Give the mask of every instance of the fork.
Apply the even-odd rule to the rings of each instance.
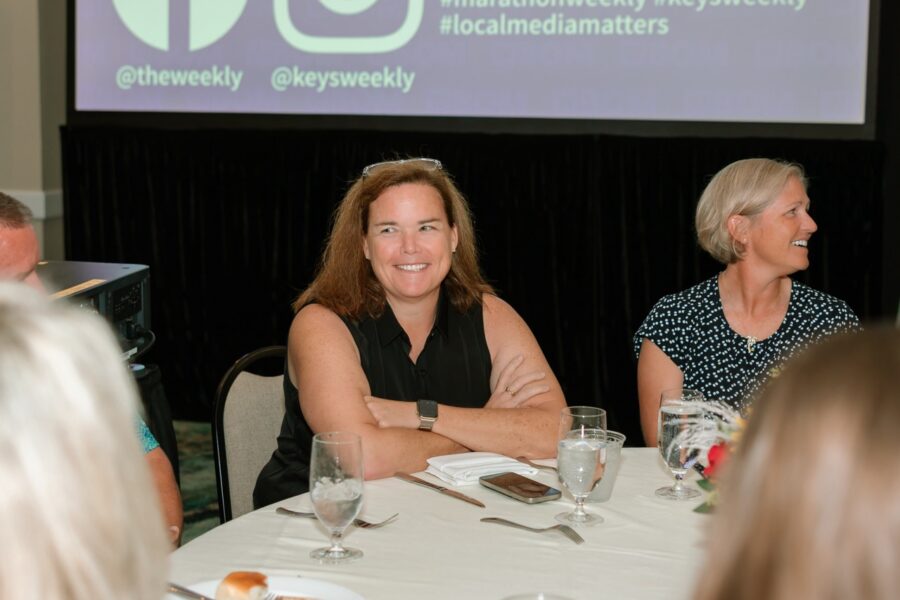
[[[495,517],[487,517],[480,519],[483,522],[499,524],[534,532],[544,532],[554,530],[558,530],[571,540],[577,544],[582,544],[585,540],[573,529],[569,526],[564,524],[558,524],[543,528],[536,528],[523,525],[506,519]]]
[[[378,528],[388,524],[394,520],[400,515],[396,513],[391,516],[379,522],[371,522],[358,518],[354,520],[354,525],[361,528],[366,529]],[[276,513],[289,516],[317,519],[317,518],[314,512],[304,512],[296,511],[282,507],[276,507]]]

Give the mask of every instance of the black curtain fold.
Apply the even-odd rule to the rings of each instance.
[[[697,249],[693,232],[693,208],[708,179],[727,162],[753,156],[780,158],[804,164],[811,181],[812,214],[820,227],[811,244],[811,267],[800,279],[844,299],[865,319],[881,317],[882,148],[877,142],[814,140],[653,138],[401,133],[333,131],[168,130],[69,126],[63,130],[66,249],[69,260],[138,263],[150,265],[152,327],[159,340],[146,360],[159,364],[175,417],[207,419],[216,384],[230,363],[244,353],[264,345],[283,343],[291,317],[290,302],[312,278],[336,203],[365,164],[400,156],[430,156],[440,159],[471,203],[485,275],[530,324],[565,390],[570,404],[598,404],[609,409],[610,425],[640,443],[631,335],[654,302],[663,294],[686,288],[721,268]]]

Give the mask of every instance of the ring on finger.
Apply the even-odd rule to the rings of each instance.
[[[514,395],[514,393],[510,388],[510,386],[506,386],[505,391],[511,395]]]

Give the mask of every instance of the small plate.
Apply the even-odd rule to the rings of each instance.
[[[268,577],[269,591],[277,594],[288,595],[303,595],[312,597],[318,600],[364,600],[363,596],[346,588],[329,582],[313,579],[299,577],[295,578],[287,577]],[[185,586],[195,591],[213,598],[221,580],[212,580]],[[181,598],[171,594],[167,597],[173,600]]]

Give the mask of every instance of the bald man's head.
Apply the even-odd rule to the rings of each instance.
[[[8,195],[0,192],[0,279],[12,279],[21,281],[37,289],[44,289],[34,270],[40,258],[40,250],[36,234],[32,222],[32,213],[24,204]]]

